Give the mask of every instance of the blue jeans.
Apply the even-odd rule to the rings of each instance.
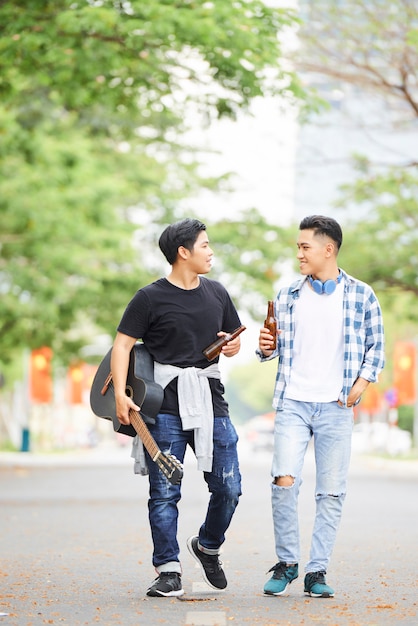
[[[274,452],[272,466],[272,507],[276,552],[279,561],[290,563],[298,563],[300,558],[300,544],[298,514],[298,494],[302,482],[301,475],[307,446],[313,435],[316,467],[316,487],[315,491],[316,511],[309,561],[305,567],[305,572],[326,571],[334,545],[344,503],[350,457],[353,420],[353,408],[342,407],[337,402],[323,403],[311,403],[286,399],[281,410],[276,412],[274,438]],[[290,476],[295,480],[291,486],[278,486],[273,479],[281,476]]]
[[[209,553],[216,554],[225,539],[225,533],[230,524],[241,494],[241,477],[238,464],[237,447],[238,436],[233,425],[228,417],[215,417],[214,421],[213,442],[213,464],[211,472],[203,472],[204,479],[211,494],[207,510],[206,518],[199,530],[199,543]],[[177,539],[178,511],[178,503],[181,497],[181,485],[171,485],[148,455],[150,494],[148,505],[150,526],[154,547],[152,561],[158,572],[165,571],[181,571],[179,560],[179,547]],[[156,424],[148,427],[161,451],[174,455],[180,462],[184,461],[187,443],[194,449],[194,431],[183,431],[180,417],[167,414],[159,414],[156,419]]]

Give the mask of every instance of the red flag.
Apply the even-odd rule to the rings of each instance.
[[[48,403],[52,401],[53,389],[51,369],[51,363],[53,354],[51,349],[45,346],[38,349],[32,350],[30,358],[30,369],[29,373],[30,389],[30,397],[33,403]]]
[[[68,400],[70,404],[82,404],[85,400],[86,393],[90,390],[91,386],[97,367],[83,362],[79,362],[71,365],[68,370],[67,380],[68,382]]]
[[[416,345],[412,342],[407,342],[399,341],[395,343],[394,352],[394,385],[398,394],[398,405],[407,405],[414,404],[416,396]]]
[[[68,371],[69,393],[69,400],[70,404],[81,404],[83,400],[83,364],[79,363],[70,366]]]

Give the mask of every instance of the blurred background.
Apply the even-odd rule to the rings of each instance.
[[[336,218],[344,229],[344,242],[339,256],[341,268],[372,285],[383,307],[387,346],[387,364],[378,384],[370,386],[356,412],[353,446],[357,451],[418,458],[418,401],[417,397],[418,293],[418,6],[409,0],[263,2],[259,0],[220,0],[174,3],[170,0],[90,0],[29,3],[17,0],[0,6],[0,452],[53,453],[111,445],[126,446],[128,438],[114,433],[111,424],[94,416],[89,405],[90,386],[98,365],[111,345],[122,311],[137,289],[169,271],[158,247],[158,236],[168,223],[191,215],[205,221],[216,259],[210,276],[223,282],[231,294],[247,329],[239,356],[221,361],[233,421],[253,449],[271,449],[273,416],[271,406],[276,363],[258,364],[254,352],[269,300],[297,274],[295,261],[298,224],[303,216],[319,212]]]

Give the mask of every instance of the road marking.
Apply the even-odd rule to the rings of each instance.
[[[195,593],[206,593],[209,591],[215,591],[206,582],[202,581],[203,582],[193,582],[192,585],[192,592]]]
[[[226,626],[226,621],[225,612],[188,612],[186,615],[186,619],[185,626]]]

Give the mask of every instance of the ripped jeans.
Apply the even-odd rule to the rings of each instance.
[[[271,496],[276,553],[279,561],[290,563],[298,563],[300,558],[300,543],[298,513],[298,500],[299,490],[302,483],[301,475],[305,455],[309,441],[313,436],[316,468],[316,486],[315,490],[316,512],[312,537],[309,562],[305,565],[305,572],[326,571],[334,545],[344,503],[350,457],[353,420],[353,408],[340,407],[337,402],[323,403],[311,403],[285,399],[281,410],[276,412],[274,438],[274,453],[272,465],[273,482]],[[280,476],[290,476],[295,480],[291,486],[278,486],[273,480]]]
[[[237,447],[238,436],[233,425],[228,417],[215,417],[213,436],[213,461],[212,472],[203,472],[204,479],[207,484],[210,496],[205,520],[199,530],[199,543],[208,553],[216,554],[225,539],[225,533],[230,524],[241,494],[241,477],[238,464]],[[154,547],[152,561],[158,572],[167,571],[175,571],[182,573],[179,558],[179,547],[177,539],[178,511],[178,503],[181,497],[181,485],[171,485],[156,465],[148,458],[150,493],[148,504],[150,526]],[[170,414],[158,414],[155,425],[150,425],[149,429],[162,452],[173,454],[180,462],[184,461],[187,443],[194,449],[194,431],[183,431],[180,418]],[[197,534],[197,529],[190,529],[190,534]]]

